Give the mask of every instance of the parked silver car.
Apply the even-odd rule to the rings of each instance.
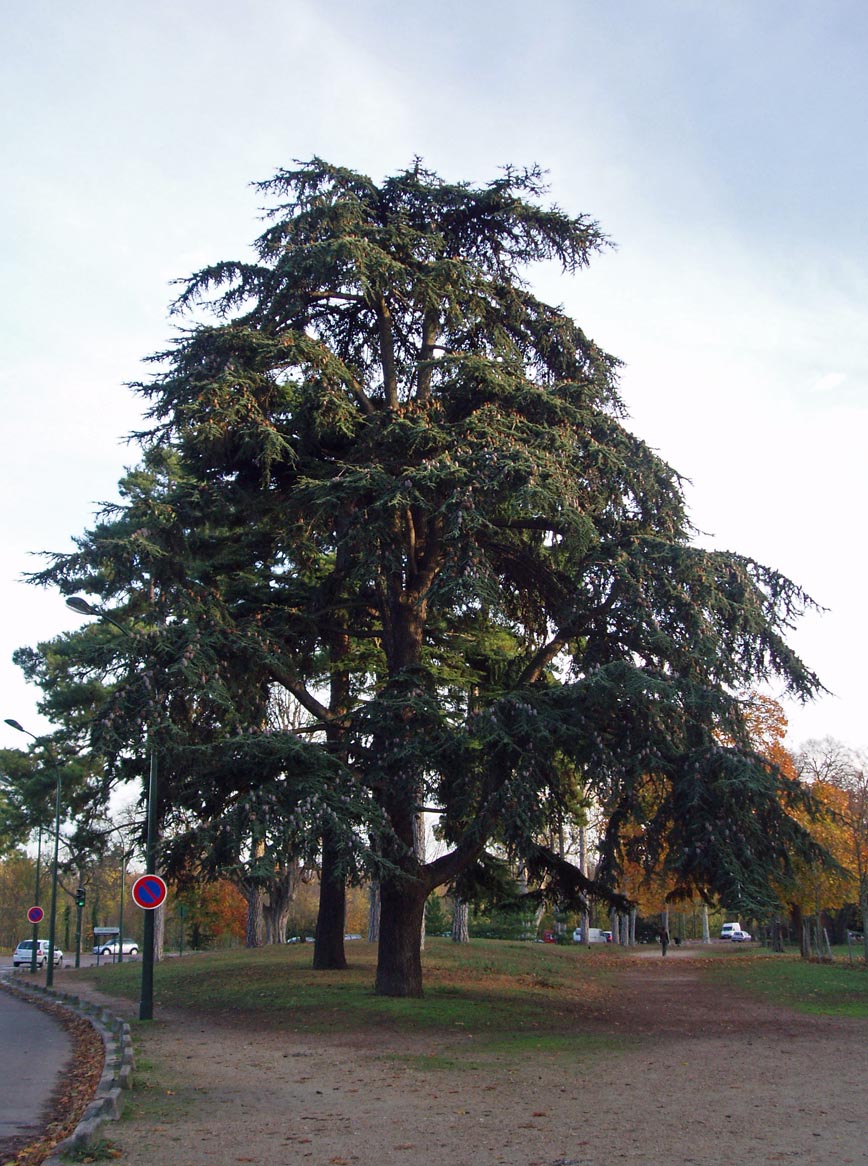
[[[118,939],[104,941],[100,944],[93,946],[92,952],[101,956],[117,956],[118,952]],[[131,939],[126,938],[122,940],[121,948],[122,954],[133,956],[139,954],[139,943]]]
[[[33,939],[27,939],[19,943],[13,954],[13,967],[26,966],[31,966],[33,950]],[[37,968],[41,969],[48,960],[49,946],[49,940],[38,939],[37,944],[37,955],[36,960]],[[63,965],[63,951],[55,945],[54,952],[54,965],[59,967]]]

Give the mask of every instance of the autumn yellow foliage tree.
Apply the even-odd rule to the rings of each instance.
[[[868,869],[868,849],[864,846],[858,857],[862,862],[861,868],[853,860],[853,845],[846,825],[847,815],[853,818],[847,795],[832,781],[811,780],[810,786],[815,802],[811,810],[799,809],[799,798],[793,798],[786,808],[810,833],[832,861],[794,862],[789,883],[778,886],[782,902],[786,902],[798,931],[804,917],[819,914],[818,902],[827,908],[841,907],[854,892],[857,883],[853,871]],[[642,830],[623,830],[619,870],[619,890],[635,903],[642,917],[652,918],[666,911],[667,906],[692,897],[693,888],[686,888],[668,872],[667,852],[648,848]],[[787,732],[787,721],[781,704],[767,695],[753,693],[744,698],[745,720],[753,748],[779,775],[782,791],[805,785],[805,779],[794,757],[784,744]],[[659,795],[654,774],[647,774],[643,793],[650,816]],[[774,919],[772,934],[777,936],[779,919]],[[733,743],[723,737],[720,744],[727,746]],[[868,800],[863,801],[863,821]]]
[[[858,898],[864,948],[864,958],[868,963],[868,939],[865,932],[868,919],[868,771],[865,756],[828,737],[821,740],[808,741],[797,756],[796,763],[802,779],[810,784],[813,791],[822,794],[828,790],[828,798],[835,808],[835,856],[846,869],[849,877],[850,897],[845,901],[851,903]]]

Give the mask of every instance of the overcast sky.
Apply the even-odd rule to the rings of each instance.
[[[786,572],[828,610],[801,623],[792,640],[832,693],[805,710],[787,705],[791,745],[830,734],[857,748],[868,745],[864,525],[868,423],[868,265],[864,244],[868,204],[868,6],[860,0],[781,0],[463,1],[310,0],[60,2],[2,0],[0,111],[5,180],[0,186],[3,416],[0,674],[0,713],[42,732],[36,699],[11,662],[12,651],[75,625],[60,596],[22,583],[22,573],[40,566],[33,552],[68,549],[138,454],[123,438],[140,424],[140,402],[124,383],[148,376],[141,360],[172,338],[170,282],[213,260],[241,257],[261,228],[252,182],[313,154],[382,179],[420,156],[447,179],[485,182],[504,164],[539,164],[549,171],[553,199],[572,214],[590,213],[617,245],[573,280],[547,269],[534,278],[542,296],[565,305],[586,332],[625,362],[621,384],[634,429],[687,478],[690,511],[707,544],[739,551]],[[24,744],[10,729],[0,744]]]

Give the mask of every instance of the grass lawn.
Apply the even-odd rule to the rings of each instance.
[[[624,955],[618,951],[479,939],[463,946],[435,936],[427,940],[424,956],[425,995],[422,1000],[374,996],[376,947],[365,942],[347,943],[348,970],[337,972],[314,972],[309,945],[270,946],[254,950],[239,949],[164,959],[155,969],[155,1013],[162,1007],[185,1007],[206,1015],[244,1016],[252,1023],[301,1033],[384,1034],[403,1031],[453,1037],[459,1042],[473,1036],[475,1050],[517,1054],[531,1048],[555,1053],[568,1046],[575,1053],[577,1042],[590,1047],[623,1045],[623,1036],[609,1036],[603,1023],[590,1027],[577,1019],[590,1004],[604,1016],[606,1001],[614,994],[613,974]],[[74,976],[89,979],[109,993],[139,998],[141,969],[139,961],[78,970]]]
[[[796,954],[776,955],[762,949],[757,952],[744,951],[742,959],[721,961],[711,965],[711,974],[722,978],[743,990],[751,991],[797,1010],[818,1015],[868,1017],[868,970],[864,962],[849,962],[845,950],[830,964],[803,960]]]
[[[155,968],[155,1008],[176,1006],[219,1016],[246,1016],[250,1022],[301,1033],[383,1034],[405,1032],[474,1037],[483,1046],[507,1050],[575,1048],[578,1033],[590,1044],[609,1039],[623,1043],[623,1036],[607,1038],[606,1013],[617,992],[615,978],[620,967],[637,952],[608,946],[588,948],[478,939],[464,946],[431,936],[424,954],[425,997],[421,1000],[374,996],[376,947],[365,942],[347,943],[348,970],[340,972],[313,972],[310,945],[289,945],[188,955],[164,960]],[[689,955],[707,965],[706,973],[798,1009],[828,1015],[868,1016],[868,971],[863,964],[840,959],[832,965],[806,962],[794,954],[774,955],[756,946],[711,945],[691,947]],[[110,993],[139,998],[141,967],[139,961],[79,970],[75,975],[91,979]]]

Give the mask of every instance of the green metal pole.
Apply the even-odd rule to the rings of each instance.
[[[76,969],[80,968],[81,943],[82,929],[82,917],[84,906],[84,897],[82,893],[82,871],[79,867],[79,882],[76,894],[76,923],[75,946],[75,958],[74,965]]]
[[[42,826],[40,822],[38,830],[38,848],[37,852],[34,905],[39,906],[40,880],[40,868],[42,833]],[[37,959],[38,937],[39,925],[35,922],[33,926],[32,941],[33,945],[31,959],[30,973],[35,975],[37,968]]]
[[[155,927],[154,910],[147,909],[145,915],[143,934],[142,980],[139,1016],[140,1020],[153,1020],[154,931]],[[146,874],[156,874],[157,832],[157,761],[156,752],[149,734],[150,754],[150,768],[147,811],[146,858]],[[97,616],[108,621],[126,636],[132,638],[130,631],[102,609],[90,604],[81,597],[73,596],[66,599],[66,606],[80,614]]]
[[[56,769],[56,794],[55,835],[50,913],[48,963],[46,977],[46,987],[52,987],[54,976],[54,957],[56,926],[56,915],[60,826],[61,786],[59,769]]]
[[[141,991],[139,1020],[153,1020],[155,913],[154,909],[146,909],[144,922]],[[156,874],[157,830],[157,759],[156,750],[151,743],[147,812],[146,857],[146,874]]]

